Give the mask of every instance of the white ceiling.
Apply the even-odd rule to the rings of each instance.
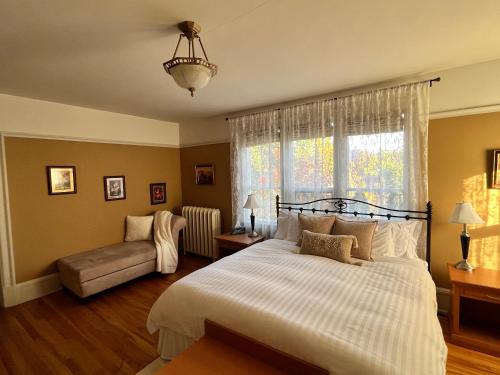
[[[0,92],[5,93],[177,122],[182,122],[340,90],[348,88],[500,58],[500,0],[267,0],[43,0],[0,0]],[[202,26],[201,36],[211,62],[219,65],[219,74],[192,99],[187,91],[179,88],[163,70],[162,63],[171,57],[179,36],[175,25],[184,20],[194,20]]]

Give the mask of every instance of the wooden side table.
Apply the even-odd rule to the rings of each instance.
[[[498,356],[500,356],[500,327],[483,322],[476,318],[474,322],[461,322],[460,317],[460,304],[461,298],[468,298],[494,304],[500,304],[500,270],[477,268],[471,272],[464,271],[456,269],[453,264],[448,264],[448,270],[452,288],[451,310],[449,315],[450,321],[451,341],[457,344],[466,346],[481,351]]]
[[[233,235],[229,233],[225,233],[215,237],[218,242],[221,257],[239,251],[248,247],[256,243],[264,241],[264,236],[253,237],[249,237],[248,234],[241,234]]]

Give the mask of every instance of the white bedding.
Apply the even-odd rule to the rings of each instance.
[[[152,308],[147,322],[150,333],[161,329],[160,347],[166,343],[170,345],[170,357],[204,335],[204,320],[208,319],[326,369],[335,374],[444,374],[447,351],[437,317],[435,286],[422,261],[413,259],[391,258],[377,258],[375,262],[365,262],[360,266],[349,265],[325,258],[298,254],[299,248],[292,242],[273,239],[255,245],[194,272],[173,284],[161,295]]]

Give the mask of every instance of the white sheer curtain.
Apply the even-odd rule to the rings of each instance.
[[[363,93],[333,100],[323,100],[301,105],[286,107],[279,111],[273,111],[230,119],[231,141],[233,224],[244,221],[249,227],[249,213],[244,212],[242,207],[248,194],[256,193],[262,206],[256,213],[257,231],[269,236],[275,227],[275,214],[274,196],[279,193],[282,201],[302,202],[329,197],[349,197],[392,208],[423,210],[428,199],[427,186],[427,139],[429,108],[429,82],[422,82]]]
[[[429,83],[423,82],[369,92],[333,100],[335,137],[335,192],[337,196],[355,198],[388,207],[415,210],[425,209],[425,205],[428,199],[427,145],[429,109]]]
[[[270,111],[262,113],[230,119],[231,145],[231,172],[232,194],[232,209],[233,225],[243,223],[248,229],[250,225],[250,211],[242,208],[249,194],[255,193],[261,208],[254,210],[256,218],[256,231],[269,237],[276,228],[276,219],[275,196],[280,193],[281,178],[280,169],[280,144],[279,111]]]
[[[286,202],[306,202],[324,198],[333,197],[334,171],[334,138],[333,115],[331,103],[323,101],[283,108],[281,115],[281,133],[283,161],[283,196],[282,200]],[[322,205],[314,205],[318,208]]]

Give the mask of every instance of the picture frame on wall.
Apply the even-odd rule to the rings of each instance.
[[[493,150],[493,167],[491,179],[491,188],[493,188],[500,189],[500,149],[495,149],[497,150]]]
[[[214,165],[212,164],[200,164],[195,166],[195,170],[196,182],[197,185],[214,185],[215,183],[215,174]]]
[[[126,193],[125,176],[104,176],[103,178],[104,182],[104,186],[105,200],[110,201],[121,200],[126,199]]]
[[[150,197],[151,205],[161,204],[166,203],[167,196],[166,189],[166,183],[151,183],[150,186]]]
[[[48,190],[49,195],[74,194],[77,192],[76,177],[76,166],[47,166],[46,169],[47,174]]]

